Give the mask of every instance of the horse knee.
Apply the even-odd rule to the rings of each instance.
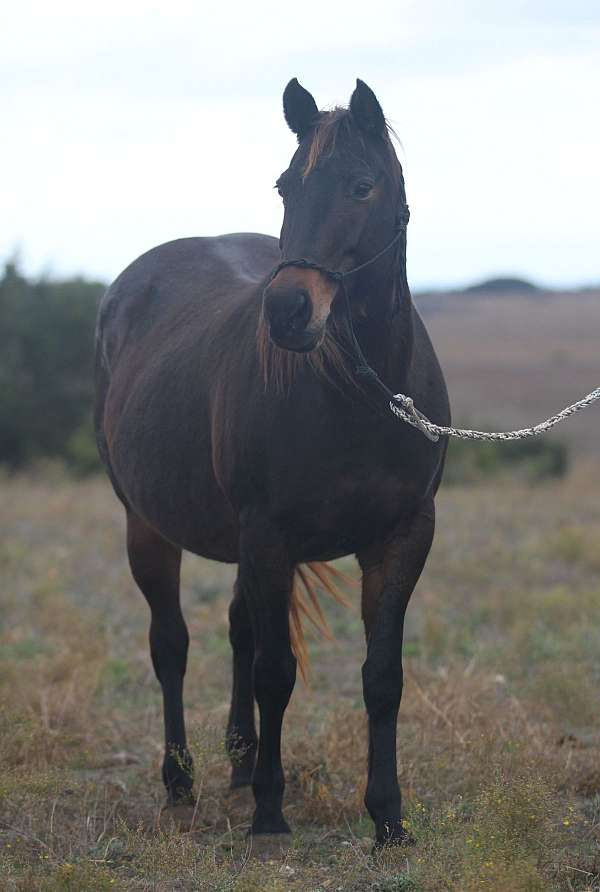
[[[254,665],[254,678],[256,698],[259,704],[266,702],[284,709],[289,700],[295,684],[297,662],[292,652],[289,648],[286,652],[281,652],[274,654],[262,651],[256,654]]]
[[[403,673],[400,661],[385,665],[368,659],[362,667],[363,692],[364,700],[368,715],[372,720],[399,709],[403,686]]]
[[[182,616],[177,617],[152,618],[150,629],[150,649],[153,665],[158,679],[162,683],[166,674],[172,672],[181,677],[185,675],[187,664],[187,657],[189,645],[189,636],[187,628]]]

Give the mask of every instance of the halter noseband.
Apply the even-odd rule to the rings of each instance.
[[[265,288],[269,285],[281,270],[288,267],[297,267],[316,270],[331,279],[344,284],[344,279],[373,264],[396,244],[406,230],[410,217],[409,205],[404,204],[398,212],[395,225],[395,235],[387,245],[369,260],[347,271],[335,271],[317,263],[303,258],[282,261],[273,269],[266,283]]]
[[[350,276],[370,266],[395,246],[406,231],[410,216],[408,204],[404,204],[399,210],[395,226],[396,231],[390,242],[381,250],[367,261],[347,271],[336,271],[304,258],[281,261],[272,271],[266,283],[265,288],[269,285],[281,270],[288,267],[296,267],[316,270],[330,279],[339,283],[342,291],[351,343],[355,356],[355,374],[360,377],[372,381],[385,395],[386,399],[403,407],[402,403],[390,389],[381,380],[377,373],[368,363],[357,339],[354,329],[349,298],[345,284],[345,280]],[[415,413],[419,414],[418,410],[414,409]]]

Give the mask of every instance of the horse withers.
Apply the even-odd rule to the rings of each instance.
[[[284,781],[280,749],[283,716],[295,683],[298,654],[298,613],[294,581],[308,562],[325,579],[325,562],[355,553],[362,570],[362,612],[367,642],[362,675],[369,730],[366,806],[374,822],[378,845],[404,841],[396,758],[396,728],[403,683],[402,644],[405,610],[428,555],[434,531],[434,497],[442,475],[446,443],[430,443],[421,433],[393,418],[373,376],[355,374],[357,344],[365,361],[390,388],[410,394],[431,420],[447,425],[449,410],[444,380],[425,328],[411,301],[406,274],[406,229],[398,229],[406,203],[403,175],[381,107],[369,86],[358,80],[348,108],[320,113],[313,98],[294,78],[284,90],[284,116],[299,145],[277,185],[285,206],[280,240],[256,233],[180,239],[155,248],[132,263],[105,293],[98,319],[96,428],[100,453],[127,516],[127,547],[132,573],[151,608],[150,649],[164,699],[165,745],[163,776],[170,804],[191,800],[193,764],[187,748],[182,695],[189,638],[180,605],[179,576],[182,549],[239,567],[230,613],[230,636],[233,652],[233,686],[227,736],[232,754],[232,786],[252,784],[255,800],[252,834],[289,833],[282,810]],[[260,735],[255,730],[255,699],[260,715]]]

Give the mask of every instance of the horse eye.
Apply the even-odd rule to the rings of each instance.
[[[371,182],[367,181],[359,181],[354,188],[354,196],[358,198],[366,198],[371,192],[373,187]]]

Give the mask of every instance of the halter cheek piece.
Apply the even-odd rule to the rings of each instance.
[[[375,371],[367,362],[356,336],[354,329],[348,293],[345,283],[347,278],[373,264],[396,245],[406,231],[410,216],[408,204],[404,204],[400,209],[397,216],[395,226],[395,233],[391,241],[380,251],[367,261],[347,271],[336,271],[306,259],[295,259],[283,261],[274,268],[266,282],[265,289],[282,269],[289,267],[296,267],[316,270],[330,279],[339,283],[342,292],[352,348],[355,355],[355,374],[360,377],[372,381],[382,392],[388,400],[405,408],[404,404],[383,382]],[[413,408],[413,412],[420,416],[417,410]]]

